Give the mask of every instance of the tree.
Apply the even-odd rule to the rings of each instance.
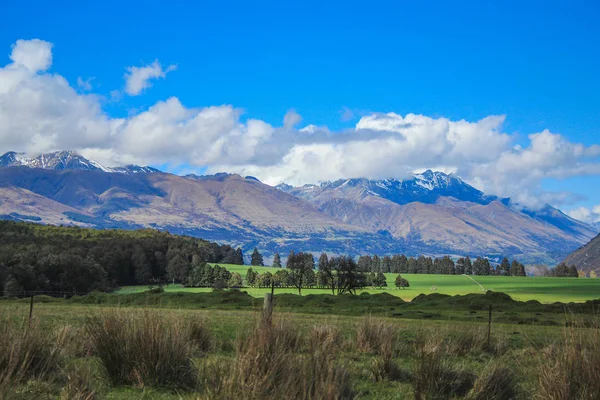
[[[319,258],[318,265],[318,270],[321,271],[327,268],[328,264],[328,257],[326,253],[322,253]]]
[[[395,284],[397,288],[406,288],[410,286],[408,281],[400,275],[397,275],[396,279],[395,280]]]
[[[259,283],[259,287],[271,287],[273,278],[273,275],[269,272],[267,271],[266,273],[260,274],[258,279]]]
[[[242,278],[240,274],[236,272],[232,273],[230,278],[228,282],[228,286],[231,288],[240,288],[243,286],[243,282]]]
[[[135,272],[135,279],[137,283],[142,284],[147,284],[152,277],[152,270],[150,265],[142,248],[139,245],[134,247],[131,257],[131,261],[133,268]]]
[[[327,263],[325,260],[327,258],[326,254],[322,254],[319,260],[318,269],[319,267],[319,278],[318,283],[323,285],[323,287],[328,287],[332,290],[332,294],[334,294],[337,287],[337,274],[336,276],[337,263],[338,259],[334,258],[327,259]]]
[[[569,267],[568,272],[568,277],[578,278],[579,276],[578,270],[576,266],[574,265],[573,265]]]
[[[235,252],[235,260],[234,264],[239,265],[244,265],[243,253],[241,249],[242,248],[237,248]]]
[[[273,260],[272,267],[277,268],[281,268],[282,266],[280,257],[279,253],[276,253]]]
[[[251,256],[251,265],[254,266],[264,266],[263,259],[262,255],[258,252],[257,248],[254,248],[254,250]]]
[[[554,275],[557,277],[567,277],[569,273],[569,267],[564,263],[560,263],[559,265],[555,267]]]
[[[301,289],[306,285],[307,271],[310,270],[314,270],[314,257],[309,253],[295,253],[292,251],[289,256],[287,262],[286,267],[290,273],[290,279],[293,285],[298,289],[299,295],[301,295]]]
[[[286,287],[290,286],[290,279],[289,272],[284,269],[280,269],[275,272],[273,279],[276,287]]]
[[[246,277],[246,281],[248,285],[248,286],[252,287],[256,285],[257,283],[258,273],[257,273],[250,268],[247,270]]]
[[[509,260],[505,257],[504,257],[501,263],[499,268],[501,275],[505,275],[507,276],[511,274],[511,266]]]
[[[186,281],[189,271],[190,266],[179,253],[172,258],[168,264],[167,269],[167,275],[170,280],[182,283]]]
[[[465,259],[463,258],[459,258],[456,263],[455,269],[455,273],[458,275],[462,275],[465,274]]]
[[[467,256],[465,259],[464,264],[464,274],[471,275],[474,273],[473,268],[473,266],[470,257]]]
[[[350,257],[342,256],[340,257],[330,259],[331,268],[336,279],[336,286],[338,295],[346,293],[356,293],[356,290],[363,287],[367,284],[365,273],[359,270],[356,262]]]
[[[384,273],[380,272],[376,274],[374,282],[373,281],[374,285],[375,286],[379,288],[386,287],[387,285],[386,277],[385,277]]]

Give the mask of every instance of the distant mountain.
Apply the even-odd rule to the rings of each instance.
[[[74,152],[64,151],[29,157],[12,151],[0,157],[0,218],[55,224],[72,224],[102,228],[135,228],[150,227],[227,243],[248,250],[257,245],[267,256],[276,252],[285,254],[291,250],[352,254],[465,255],[498,257],[502,256],[517,257],[522,261],[555,263],[596,235],[597,230],[549,206],[537,211],[527,210],[504,199],[484,194],[453,175],[428,171],[407,180],[373,180],[358,178],[298,187],[283,184],[274,189],[255,178],[223,173],[206,176],[176,176],[148,167],[105,167]]]
[[[278,185],[279,189],[305,199],[317,205],[322,212],[350,224],[377,231],[388,233],[394,238],[421,248],[428,248],[431,253],[506,255],[514,255],[526,260],[552,263],[566,254],[565,248],[575,248],[595,235],[594,230],[588,225],[573,219],[551,206],[546,206],[538,211],[527,210],[511,203],[510,199],[502,199],[482,193],[457,177],[439,172],[427,171],[406,181],[390,180],[349,179],[293,188],[288,185]]]
[[[90,159],[86,158],[74,151],[58,151],[53,153],[41,154],[33,157],[29,157],[23,153],[8,152],[0,157],[0,168],[19,167],[24,167],[54,170],[70,170],[93,171],[100,171],[112,173],[132,174],[139,173],[151,173],[160,172],[159,170],[149,167],[142,167],[134,165],[130,165],[123,167],[108,168]]]
[[[598,235],[588,243],[575,251],[567,257],[564,261],[567,265],[575,265],[580,269],[588,273],[592,271],[595,271],[597,275],[600,275],[600,235]]]

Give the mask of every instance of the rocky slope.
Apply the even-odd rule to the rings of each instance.
[[[575,251],[567,257],[564,261],[567,265],[575,265],[580,269],[588,273],[592,271],[595,271],[597,275],[600,275],[600,235],[598,235],[588,243]]]

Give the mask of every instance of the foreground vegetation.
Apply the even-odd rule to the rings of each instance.
[[[587,328],[578,323],[584,316],[557,313],[570,327],[494,322],[489,337],[486,323],[385,318],[367,314],[353,316],[330,314],[324,320],[309,314],[283,312],[279,306],[272,321],[264,320],[259,311],[184,309],[131,308],[83,305],[66,301],[43,302],[41,297],[36,304],[30,328],[27,318],[30,305],[21,301],[0,301],[0,398],[29,399],[124,399],[128,398],[191,399],[270,399],[293,398],[316,399],[440,399],[455,398],[480,399],[596,399],[600,389],[600,332],[594,324]],[[227,299],[225,293],[215,293],[212,301]],[[587,314],[587,322],[598,320]],[[328,296],[333,299],[349,296]]]

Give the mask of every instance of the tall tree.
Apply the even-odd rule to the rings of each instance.
[[[464,266],[464,273],[468,275],[472,275],[474,273],[473,270],[473,266],[470,257],[467,256],[465,259]]]
[[[254,266],[264,266],[262,254],[261,256],[260,252],[256,249],[258,248],[254,248],[254,250],[251,256],[251,265]]]
[[[275,268],[281,268],[282,266],[280,257],[279,253],[275,253],[272,265]]]
[[[235,252],[235,260],[234,264],[239,265],[244,265],[244,260],[243,253],[241,249],[242,248],[237,248]]]
[[[290,273],[290,279],[293,285],[298,289],[299,295],[301,295],[301,289],[306,286],[307,272],[309,270],[314,270],[314,257],[309,253],[295,253],[292,251],[289,256],[287,262],[286,267]]]
[[[502,275],[506,275],[507,276],[511,274],[511,266],[509,260],[505,257],[504,257],[500,265],[500,271]]]

